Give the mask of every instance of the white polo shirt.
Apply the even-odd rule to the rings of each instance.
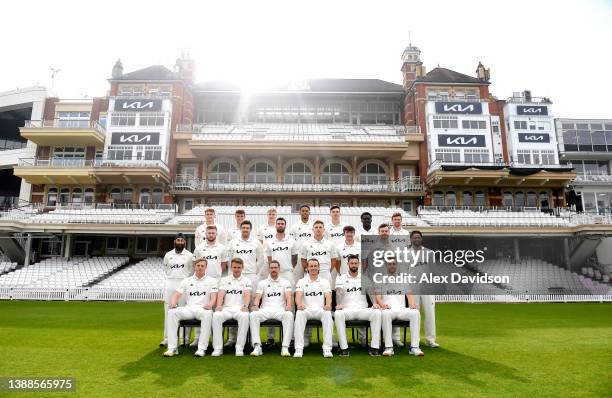
[[[383,288],[382,295],[382,299],[385,304],[389,305],[391,310],[398,310],[406,308],[406,295],[400,291],[396,291],[389,287],[387,288]]]
[[[246,241],[241,238],[232,240],[229,244],[227,250],[227,257],[229,262],[234,258],[240,258],[243,260],[244,264],[243,274],[259,274],[263,265],[263,248],[260,242],[251,236]]]
[[[268,240],[272,239],[276,234],[276,228],[275,224],[270,226],[271,225],[266,224],[261,226],[260,226],[257,232],[257,237],[264,245],[266,244]]]
[[[295,239],[298,244],[298,247],[302,246],[303,244],[311,239],[313,235],[313,223],[310,219],[308,222],[304,223],[300,220],[297,224],[293,224],[289,230],[289,234]]]
[[[337,225],[330,223],[325,226],[325,238],[331,240],[334,245],[338,245],[344,242],[344,230],[345,224],[341,223]]]
[[[362,242],[362,237],[365,235],[374,235],[378,236],[378,232],[376,228],[372,227],[369,231],[367,231],[362,227],[364,226],[359,226],[361,227],[356,228],[355,239],[356,241],[364,243],[367,243],[364,241]],[[371,244],[375,242],[374,240],[370,239],[369,243]]]
[[[176,291],[183,295],[186,300],[186,306],[202,306],[210,303],[212,293],[218,293],[218,287],[217,280],[206,275],[201,278],[197,278],[195,274],[191,276],[183,279]]]
[[[341,301],[337,304],[341,304],[347,309],[363,309],[368,308],[367,298],[364,291],[362,293],[361,278],[359,275],[353,278],[350,274],[346,273],[339,276],[336,280],[336,291],[342,290]]]
[[[239,227],[234,226],[234,227],[229,228],[227,234],[228,242],[232,242],[230,241],[234,239],[239,239],[241,236],[241,228]]]
[[[303,304],[308,309],[319,309],[324,307],[325,303],[325,293],[331,292],[330,282],[326,279],[319,276],[313,282],[308,274],[307,276],[299,280],[296,286],[295,292],[299,291],[303,292]]]
[[[196,246],[206,241],[206,229],[208,225],[205,223],[197,227],[195,231],[195,244]],[[216,226],[217,230],[217,236],[216,241],[225,246],[227,242],[227,232],[222,226],[217,223],[211,225]]]
[[[346,241],[344,241],[336,247],[341,262],[340,269],[340,275],[348,273],[348,255],[358,255],[360,259],[361,264],[361,243],[354,240],[352,245],[347,244]],[[361,266],[359,269],[359,274],[361,271]]]
[[[221,279],[219,283],[219,291],[225,291],[225,296],[223,302],[223,309],[239,309],[245,305],[245,295],[247,290],[252,291],[252,283],[249,278],[242,275],[238,278],[234,278],[232,274]]]
[[[221,277],[222,271],[221,263],[227,261],[226,247],[216,241],[211,246],[206,239],[205,242],[197,246],[194,252],[194,259],[205,258],[207,261],[206,275],[217,279]]]
[[[270,257],[274,260],[279,261],[281,270],[281,272],[293,271],[292,256],[298,254],[298,250],[296,241],[292,236],[286,235],[283,239],[279,240],[275,234],[272,238],[268,239],[265,245],[264,252],[266,258]]]
[[[193,256],[191,252],[185,249],[178,253],[173,249],[165,254],[163,261],[165,268],[165,272],[168,279],[181,280],[193,274]]]
[[[261,309],[284,310],[286,306],[285,292],[291,292],[291,283],[287,280],[279,276],[276,280],[270,276],[262,281],[259,281],[256,290],[256,294],[261,294],[262,296],[260,307]]]
[[[315,257],[319,262],[319,272],[330,272],[332,259],[338,258],[338,254],[336,248],[331,241],[324,238],[320,240],[317,240],[313,238],[302,246],[300,252],[301,258],[308,260]]]

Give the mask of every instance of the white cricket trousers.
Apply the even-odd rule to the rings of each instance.
[[[366,320],[370,321],[370,326],[372,333],[371,347],[378,349],[380,345],[381,319],[381,309],[365,308],[363,309],[344,309],[336,310],[334,314],[336,329],[338,336],[339,345],[341,349],[347,349],[348,345],[346,333],[346,320]]]
[[[282,322],[283,332],[283,336],[282,347],[289,347],[293,334],[293,327],[294,319],[292,311],[287,311],[283,308],[271,309],[260,308],[259,310],[250,313],[250,322],[251,342],[254,348],[255,344],[261,344],[260,335],[260,322],[272,319],[277,320]]]
[[[410,347],[419,348],[420,332],[420,313],[417,309],[404,308],[400,309],[386,309],[382,310],[382,331],[384,338],[385,348],[393,348],[392,329],[392,321],[397,319],[400,320],[406,320],[410,321]]]
[[[252,289],[250,298],[249,309],[255,298],[255,293],[259,279],[257,275],[255,274],[244,274],[242,275],[250,279],[252,284]],[[228,333],[228,342],[236,342],[237,329],[234,327],[230,327]],[[274,337],[272,334],[272,338]]]
[[[213,347],[215,351],[221,351],[223,348],[223,324],[226,320],[233,319],[237,320],[238,324],[237,333],[237,338],[235,346],[237,352],[239,351],[243,351],[249,327],[249,313],[240,310],[240,308],[226,308],[221,311],[214,311],[212,322],[213,340]]]
[[[213,311],[202,308],[202,306],[197,305],[195,306],[179,307],[169,310],[168,317],[169,330],[167,331],[168,337],[168,350],[176,350],[178,347],[178,334],[179,324],[181,320],[196,319],[201,321],[200,328],[200,333],[198,341],[198,349],[206,350],[208,346],[211,330]]]
[[[165,283],[164,292],[164,337],[165,341],[169,337],[167,332],[169,325],[168,318],[168,314],[172,300],[174,294],[181,283],[182,279],[167,279]],[[182,295],[178,302],[178,306],[184,306],[186,302],[184,295]],[[189,337],[189,332],[185,335]]]
[[[302,350],[304,346],[304,335],[306,324],[308,320],[318,320],[322,322],[323,336],[323,342],[322,346],[323,350],[332,350],[333,321],[331,311],[327,311],[322,308],[307,308],[304,310],[297,310],[295,316],[294,337],[296,349]]]
[[[436,342],[436,331],[435,308],[435,296],[431,295],[416,295],[415,297],[417,305],[417,308],[422,309],[424,317],[424,330],[425,338],[427,342]]]

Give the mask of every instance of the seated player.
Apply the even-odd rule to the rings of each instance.
[[[195,272],[192,276],[183,279],[173,295],[168,316],[168,349],[164,354],[167,358],[178,354],[178,334],[179,324],[181,320],[192,319],[197,319],[201,321],[201,329],[198,342],[198,348],[194,356],[204,357],[209,341],[213,314],[212,310],[216,299],[218,289],[217,284],[217,280],[206,275],[207,261],[201,258],[196,260],[194,264]],[[182,307],[177,306],[182,296],[186,296],[186,305]]]
[[[242,275],[243,263],[242,259],[234,257],[231,261],[230,270],[231,274],[226,277],[222,278],[219,284],[219,291],[217,299],[217,305],[214,313],[212,322],[213,330],[213,351],[212,356],[219,356],[223,354],[223,323],[227,320],[232,319],[236,319],[238,323],[238,327],[237,338],[235,346],[235,356],[244,356],[243,351],[249,326],[249,315],[248,308],[252,288],[250,279]]]
[[[328,358],[333,357],[332,351],[333,321],[331,311],[332,298],[330,281],[319,276],[319,260],[312,258],[307,261],[307,276],[299,280],[296,286],[296,309],[294,333],[295,347],[294,357],[298,358],[303,356],[304,339],[304,334],[307,321],[313,319],[322,321],[323,337],[323,357]]]
[[[253,346],[252,356],[259,356],[263,354],[261,345],[260,334],[260,322],[270,319],[274,319],[282,322],[283,332],[283,338],[281,356],[286,357],[290,356],[289,349],[289,345],[291,341],[293,329],[292,294],[291,283],[286,279],[280,277],[280,264],[277,260],[272,260],[269,265],[269,277],[259,282],[257,288],[250,315],[250,323],[251,339]]]

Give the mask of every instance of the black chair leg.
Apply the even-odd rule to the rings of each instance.
[[[403,336],[403,341],[405,346],[407,343],[407,338],[406,340],[407,332],[407,327],[404,327]]]

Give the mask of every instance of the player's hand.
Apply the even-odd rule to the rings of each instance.
[[[247,305],[243,305],[241,308],[241,311],[244,312],[248,312],[248,307]]]
[[[331,311],[331,305],[325,304],[327,305],[324,305],[323,309],[326,311]]]
[[[381,309],[380,305],[379,305],[376,303],[374,303],[371,308],[376,309]]]
[[[173,308],[177,308],[177,304],[175,303],[171,303],[170,308],[175,309]]]
[[[251,311],[257,311],[259,310],[259,306],[258,305],[254,305],[251,307]]]
[[[415,304],[417,303],[409,303],[409,308],[412,309],[418,309],[417,305]]]
[[[336,306],[336,310],[341,310],[343,309],[343,305],[341,304],[337,304]]]
[[[381,309],[390,309],[390,306],[387,304],[383,304],[381,307]]]
[[[203,305],[203,309],[208,310],[209,310],[213,307],[212,306],[209,302],[208,304]]]
[[[219,311],[218,312],[222,311],[222,306],[218,305],[215,309],[215,311]]]
[[[301,305],[297,305],[297,309],[300,310],[305,310],[305,307],[302,303]]]
[[[290,312],[292,311],[292,307],[289,305],[288,304],[285,308],[285,310]]]

